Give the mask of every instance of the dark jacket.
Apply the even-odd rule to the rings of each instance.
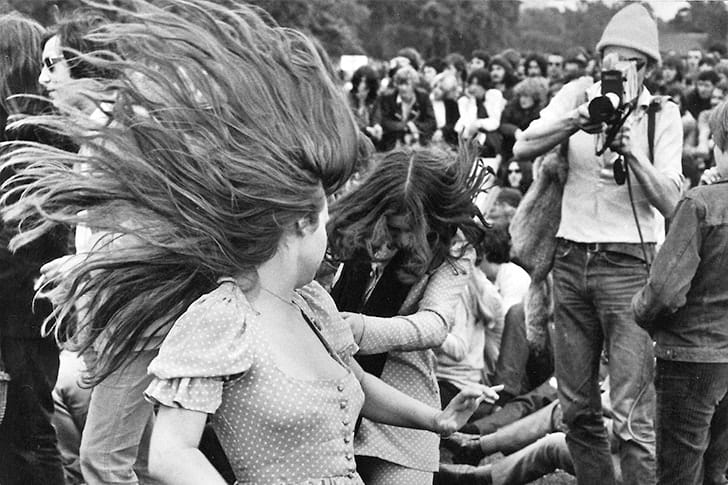
[[[702,111],[711,109],[711,105],[710,98],[706,99],[700,98],[697,88],[690,91],[685,97],[684,106],[687,111],[691,113],[695,120],[698,120],[699,115]]]
[[[436,122],[432,106],[427,93],[419,89],[415,89],[415,100],[407,120],[402,120],[402,104],[397,102],[398,94],[395,89],[380,96],[378,111],[383,132],[380,149],[384,151],[393,149],[398,141],[403,142],[405,137],[410,131],[407,125],[411,120],[419,132],[419,143],[427,146],[436,128]]]
[[[520,100],[516,97],[508,102],[502,114],[499,130],[504,135],[504,140],[501,153],[506,161],[512,157],[512,150],[515,143],[515,134],[518,129],[525,130],[535,119],[539,118],[541,107],[536,104],[531,108],[527,110],[522,109],[520,105]]]
[[[33,300],[35,294],[34,285],[40,274],[40,268],[43,264],[68,253],[68,231],[59,227],[44,235],[13,253],[8,250],[8,242],[16,233],[15,227],[4,224],[0,218],[0,334],[7,337],[22,338],[40,338],[40,326],[51,310],[50,302],[43,299]],[[30,129],[21,134],[5,134],[1,139],[20,139],[45,143],[54,138],[41,134],[38,130]],[[9,167],[0,172],[0,186],[13,174]],[[53,145],[60,146],[59,142]]]
[[[442,133],[443,139],[447,144],[456,148],[458,147],[459,139],[459,135],[455,130],[455,126],[460,116],[457,101],[449,98],[442,100],[445,112],[445,124],[440,128]]]
[[[653,264],[648,282],[633,298],[632,306],[637,323],[652,333],[656,341],[655,353],[657,357],[669,360],[712,363],[728,362],[728,253],[728,183],[722,183],[697,187],[689,191],[679,203],[670,225],[670,231]]]

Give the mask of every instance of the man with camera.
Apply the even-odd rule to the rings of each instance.
[[[590,78],[577,79],[564,87],[515,143],[514,154],[521,159],[530,159],[554,149],[561,150],[568,160],[568,175],[564,189],[553,271],[555,312],[554,344],[559,393],[568,430],[567,441],[579,484],[615,484],[615,476],[606,429],[603,422],[599,386],[599,364],[604,352],[610,377],[614,433],[624,484],[655,484],[655,440],[654,425],[653,348],[650,336],[636,325],[630,307],[631,298],[645,282],[657,243],[665,234],[662,216],[669,219],[680,197],[682,128],[678,106],[653,97],[643,85],[644,79],[660,61],[657,25],[646,9],[638,4],[630,4],[615,14],[606,27],[596,49],[602,57],[602,83],[593,83]]]

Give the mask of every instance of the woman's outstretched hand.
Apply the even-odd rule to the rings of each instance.
[[[499,396],[497,392],[503,389],[502,385],[492,387],[482,386],[472,386],[465,388],[451,400],[447,407],[436,416],[435,431],[444,437],[451,435],[465,425],[469,419],[478,407],[481,402],[494,403],[498,400]]]

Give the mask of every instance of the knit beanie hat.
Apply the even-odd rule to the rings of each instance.
[[[602,36],[596,47],[597,52],[601,53],[606,46],[616,46],[632,48],[641,52],[653,59],[659,64],[661,60],[659,48],[657,24],[646,9],[641,4],[632,3],[616,13],[606,26]]]

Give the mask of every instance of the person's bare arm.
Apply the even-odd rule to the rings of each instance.
[[[161,406],[157,416],[151,438],[149,460],[150,473],[161,483],[173,485],[226,485],[225,481],[198,448],[207,417],[206,413],[177,408]]]

